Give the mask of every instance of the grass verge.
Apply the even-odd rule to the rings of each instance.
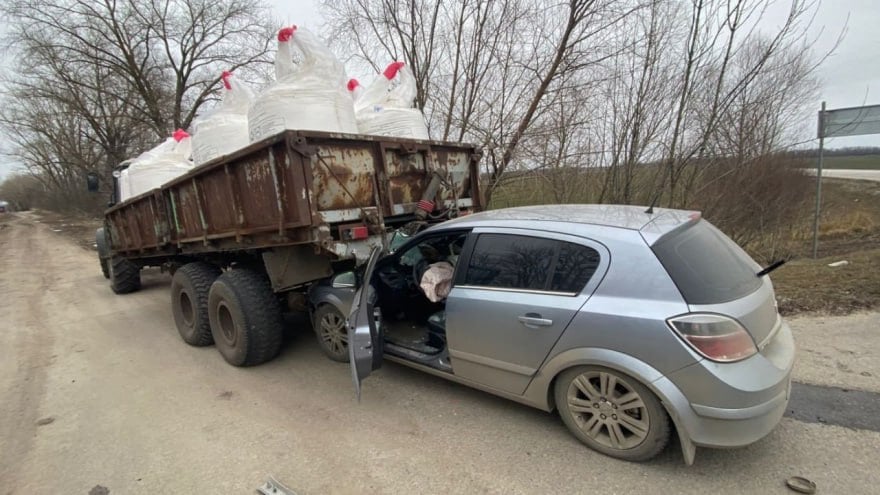
[[[801,259],[790,262],[771,274],[775,287],[780,310],[783,315],[806,313],[846,314],[857,311],[880,308],[880,274],[877,269],[880,264],[880,248],[815,259]],[[833,267],[827,265],[840,261],[847,261],[846,265]]]

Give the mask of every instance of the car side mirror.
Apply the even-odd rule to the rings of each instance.
[[[333,277],[331,285],[335,288],[349,288],[358,286],[359,278],[354,271],[340,273]]]
[[[97,173],[93,172],[88,172],[86,175],[86,180],[87,188],[88,192],[98,192],[99,188],[99,177]]]

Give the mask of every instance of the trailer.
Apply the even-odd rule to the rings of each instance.
[[[483,209],[479,185],[479,149],[468,144],[306,131],[286,131],[202,165],[160,187],[107,208],[103,227],[95,233],[101,267],[117,295],[140,289],[140,270],[154,265],[172,272],[172,312],[181,337],[192,346],[215,343],[226,360],[236,366],[256,365],[275,357],[281,345],[281,309],[300,302],[309,283],[331,276],[340,266],[348,269],[368,257],[373,246],[388,246],[392,231],[410,235],[430,224]]]

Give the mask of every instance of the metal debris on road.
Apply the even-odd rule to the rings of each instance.
[[[812,494],[816,493],[817,488],[814,482],[802,477],[798,476],[794,476],[786,480],[786,486],[790,489],[799,493],[808,494]]]
[[[278,481],[273,477],[270,476],[265,483],[256,490],[259,495],[296,495],[294,491]]]

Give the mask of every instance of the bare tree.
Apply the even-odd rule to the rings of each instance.
[[[675,24],[678,7],[664,0],[651,0],[639,14],[626,19],[617,33],[617,43],[627,48],[607,64],[604,82],[601,86],[601,100],[597,104],[607,109],[602,127],[596,127],[607,153],[607,171],[597,200],[626,203],[637,201],[650,201],[650,191],[644,181],[638,181],[641,165],[662,154],[662,143],[673,107],[670,91],[675,83],[673,65],[668,54],[676,38]]]
[[[760,22],[776,0],[569,0],[557,3],[519,0],[380,0],[325,0],[331,31],[340,48],[357,50],[349,61],[375,70],[391,59],[403,59],[418,71],[420,82],[417,104],[426,112],[434,138],[474,141],[484,147],[483,169],[489,198],[497,190],[497,206],[534,203],[584,201],[635,203],[658,201],[671,206],[705,209],[744,243],[755,243],[755,233],[773,237],[798,210],[780,204],[801,205],[804,195],[802,175],[793,167],[783,166],[778,154],[794,141],[794,133],[803,119],[802,108],[816,94],[816,70],[826,54],[812,54],[811,24],[818,0],[785,0],[789,13],[777,27]],[[799,190],[781,196],[773,190],[787,181]],[[760,180],[769,187],[746,186]]]
[[[0,195],[4,200],[8,201],[13,211],[24,211],[29,210],[37,205],[40,198],[45,196],[45,191],[43,186],[36,177],[28,174],[15,174],[7,177],[0,184]]]
[[[161,0],[51,0],[34,3],[22,0],[7,0],[0,5],[10,21],[7,39],[15,53],[15,68],[4,80],[5,89],[0,119],[12,141],[11,154],[55,190],[78,187],[84,170],[98,170],[107,178],[112,167],[166,136],[177,127],[187,128],[205,103],[219,90],[221,71],[231,69],[260,74],[260,64],[268,64],[267,52],[274,27],[267,7],[262,0],[233,0],[222,2],[195,0],[168,2]]]
[[[367,2],[363,0],[325,0],[333,39],[341,46],[350,46],[352,38],[358,51],[354,59],[374,68],[380,67],[383,59],[402,59],[413,67],[420,82],[417,104],[424,109],[429,119],[433,136],[478,142],[486,150],[484,165],[488,175],[487,200],[507,169],[519,160],[518,150],[533,125],[549,107],[553,94],[571,84],[582,86],[584,82],[568,75],[586,72],[611,56],[614,47],[607,42],[616,25],[628,14],[640,8],[638,4],[612,0],[569,0],[563,3],[517,0],[463,0],[447,1],[385,0],[381,2]]]
[[[811,60],[809,52],[801,49],[785,49],[773,53],[759,75],[737,95],[717,117],[718,125],[707,141],[706,148],[713,155],[729,156],[744,161],[769,154],[785,148],[787,144],[797,140],[797,133],[802,130],[799,122],[812,122],[803,111],[804,103],[814,100],[818,89],[818,80],[813,74],[817,65],[817,61]],[[736,73],[749,69],[749,62],[765,53],[769,39],[757,37],[748,41],[733,62],[731,72]]]
[[[670,134],[666,139],[665,168],[662,172],[663,179],[657,186],[666,190],[669,205],[685,205],[699,171],[695,164],[709,156],[708,146],[722,123],[723,117],[742,94],[773,70],[772,63],[784,59],[778,54],[809,53],[811,45],[807,32],[817,3],[807,0],[790,0],[788,15],[780,26],[767,36],[758,30],[758,21],[772,4],[772,0],[692,0],[686,25],[687,34],[681,44],[679,72],[681,81],[673,93],[677,102]],[[794,83],[807,82],[815,69],[815,64],[810,70],[792,75]],[[754,43],[755,39],[763,39],[761,43]],[[683,179],[685,184],[679,191]]]
[[[267,52],[274,26],[269,23],[268,8],[259,0],[233,0],[222,2],[199,0],[168,2],[161,0],[131,0],[123,2],[115,0],[57,0],[38,2],[11,0],[4,5],[6,13],[12,20],[10,39],[33,59],[26,64],[57,64],[57,60],[98,66],[122,78],[135,91],[112,95],[139,109],[143,120],[161,137],[177,127],[188,127],[199,108],[218,86],[220,70],[233,70],[256,63],[268,63]]]

